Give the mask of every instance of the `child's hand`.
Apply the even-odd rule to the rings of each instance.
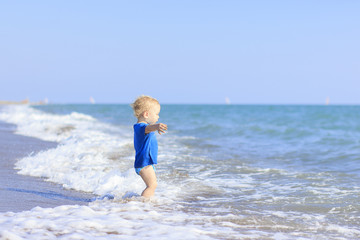
[[[161,135],[163,132],[164,134],[167,129],[167,125],[162,123],[158,123],[160,124],[156,124],[157,126],[158,133]]]

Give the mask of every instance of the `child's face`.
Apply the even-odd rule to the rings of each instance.
[[[157,122],[159,118],[160,109],[160,105],[158,104],[154,104],[148,112],[148,116],[147,121],[148,123],[153,124]]]

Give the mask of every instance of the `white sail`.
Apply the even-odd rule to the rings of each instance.
[[[330,98],[328,96],[326,99],[326,103],[324,104],[329,105],[330,103]]]
[[[227,104],[231,104],[231,99],[230,101],[229,97],[225,97],[225,103]]]

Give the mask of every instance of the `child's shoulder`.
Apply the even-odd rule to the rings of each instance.
[[[142,122],[138,122],[140,123],[135,123],[133,126],[133,127],[135,130],[138,129],[143,128],[147,128],[145,127],[149,124]]]
[[[144,126],[145,125],[146,126],[150,124],[143,122],[138,122],[133,125],[135,126]]]

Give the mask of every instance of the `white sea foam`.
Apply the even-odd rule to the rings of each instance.
[[[63,206],[52,208],[35,208],[30,211],[18,213],[7,213],[0,215],[0,238],[5,239],[113,239],[211,239],[218,234],[217,230],[204,223],[199,224],[198,220],[189,221],[189,215],[177,211],[175,216],[173,212],[159,211],[155,208],[151,202],[134,201],[112,202],[108,202],[104,201],[91,203],[89,206]],[[230,235],[234,235],[234,230],[228,229]]]

